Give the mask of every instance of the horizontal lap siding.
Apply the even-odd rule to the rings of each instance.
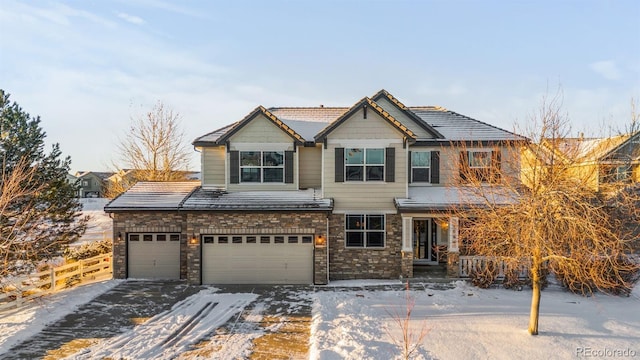
[[[300,188],[321,188],[322,168],[322,152],[321,145],[314,147],[302,147],[298,148],[299,160],[298,162],[299,166],[299,178]]]
[[[377,100],[376,103],[382,107],[397,120],[410,129],[420,139],[433,138],[433,135],[432,135],[420,126],[416,124],[414,120],[410,118],[387,98],[384,97]]]
[[[205,147],[202,151],[202,182],[203,186],[220,187],[225,187],[225,177],[226,151],[225,147],[222,146],[218,147]]]
[[[355,210],[378,211],[395,211],[394,198],[406,196],[407,173],[406,169],[407,159],[406,149],[402,147],[402,134],[395,129],[372,110],[368,109],[367,119],[363,119],[362,111],[357,112],[353,117],[347,120],[330,135],[328,147],[324,151],[324,197],[334,198],[334,211]],[[395,148],[395,182],[335,182],[335,148],[340,147],[347,148],[360,147],[358,141],[366,143],[368,148],[386,148],[391,147]]]

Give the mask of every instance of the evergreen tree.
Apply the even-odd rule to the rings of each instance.
[[[9,100],[9,95],[0,88],[0,159],[3,167],[0,185],[2,192],[0,202],[0,253],[1,259],[0,276],[32,271],[37,262],[61,255],[68,244],[76,240],[83,234],[86,227],[86,219],[80,216],[81,205],[75,196],[79,186],[66,181],[71,161],[69,157],[61,158],[62,153],[58,144],[54,144],[49,153],[45,152],[44,140],[46,135],[40,126],[40,117],[33,118],[16,103]]]

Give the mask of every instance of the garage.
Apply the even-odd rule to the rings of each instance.
[[[285,235],[202,235],[202,284],[313,284],[313,235],[304,234],[302,235],[289,234]]]
[[[180,233],[130,233],[128,236],[128,277],[133,278],[156,279],[180,279]]]

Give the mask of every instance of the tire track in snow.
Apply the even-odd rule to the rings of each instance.
[[[67,358],[70,359],[120,358],[127,359],[152,358],[157,359],[170,359],[176,356],[223,324],[257,298],[257,294],[217,294],[209,290],[204,290],[199,293],[188,298],[177,304],[170,310],[156,316],[129,331],[114,338],[108,339]]]

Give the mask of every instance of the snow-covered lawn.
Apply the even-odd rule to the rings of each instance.
[[[445,290],[431,284],[413,284],[409,295],[416,300],[410,322],[413,329],[425,326],[429,330],[417,354],[421,359],[563,359],[592,357],[609,358],[640,357],[640,289],[636,288],[630,297],[613,297],[600,294],[590,297],[580,297],[553,286],[542,292],[540,336],[529,336],[527,330],[531,292],[499,289],[479,289],[459,281]],[[105,339],[69,358],[140,358],[171,359],[180,354],[179,359],[216,358],[242,358],[249,354],[255,340],[265,334],[265,330],[255,331],[255,323],[268,316],[266,311],[275,299],[246,292],[228,293],[210,287],[175,304],[171,310],[161,313],[121,335]],[[331,286],[295,288],[275,287],[270,291],[275,294],[286,294],[284,301],[292,303],[291,310],[304,302],[312,301],[312,316],[309,358],[314,359],[390,359],[398,358],[399,350],[389,339],[388,330],[397,338],[401,331],[393,322],[392,313],[404,313],[406,294],[399,282],[333,282]],[[47,324],[75,310],[80,302],[87,301],[113,287],[118,282],[110,281],[81,287],[49,298],[38,307],[31,307],[12,313],[0,313],[0,354],[19,341],[37,333]],[[207,352],[189,351],[196,343],[208,347]],[[277,314],[287,317],[287,308],[277,304]],[[225,332],[217,332],[216,328],[226,323]]]
[[[73,245],[80,245],[106,239],[112,239],[112,220],[107,213],[104,212],[104,206],[111,200],[104,198],[81,198],[79,202],[83,205],[82,214],[84,216],[89,216],[89,220],[87,224],[87,228],[85,234]]]

